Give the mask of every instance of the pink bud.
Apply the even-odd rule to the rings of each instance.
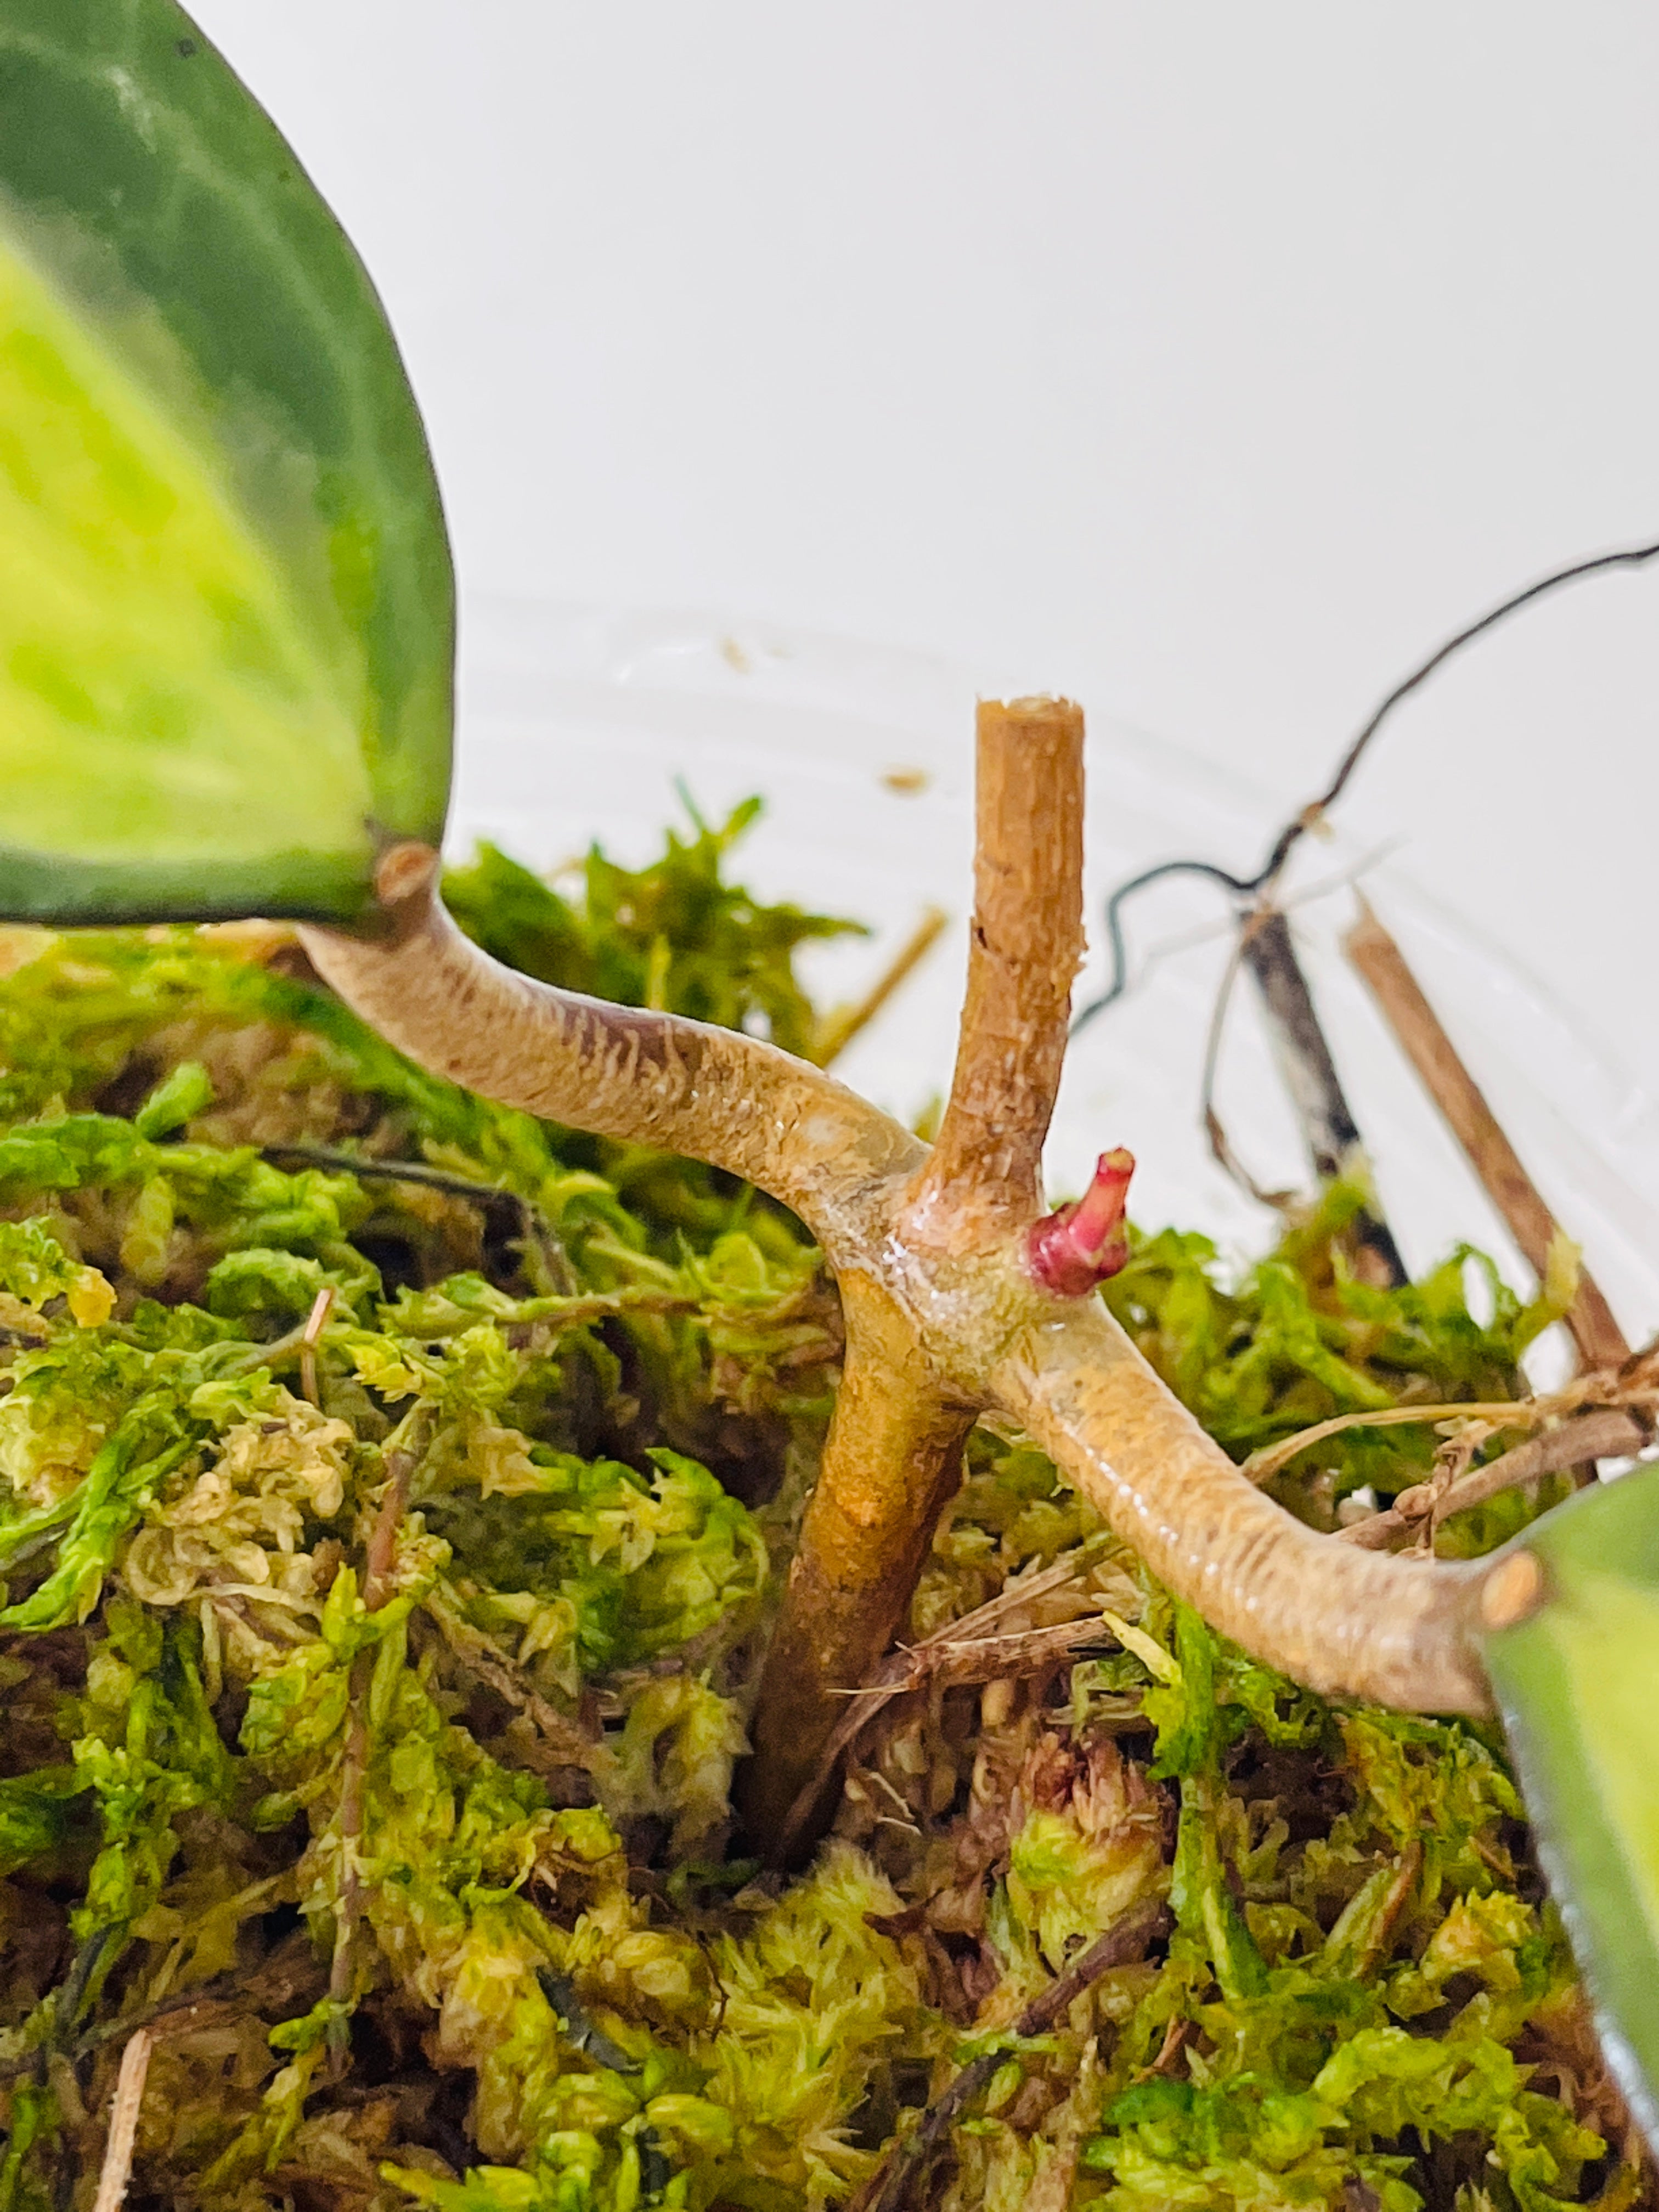
[[[1122,1268],[1128,1256],[1125,1213],[1127,1188],[1135,1165],[1133,1154],[1121,1146],[1100,1156],[1093,1179],[1081,1199],[1036,1222],[1027,1235],[1027,1264],[1033,1279],[1043,1288],[1060,1297],[1082,1297]]]

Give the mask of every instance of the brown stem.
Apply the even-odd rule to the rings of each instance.
[[[555,988],[507,969],[465,938],[433,891],[434,854],[429,867],[389,912],[385,935],[361,939],[307,925],[300,934],[319,974],[369,1023],[422,1066],[496,1101],[572,1127],[703,1159],[758,1185],[795,1210],[831,1250],[854,1196],[864,1184],[916,1168],[925,1153],[918,1139],[825,1073],[759,1040],[674,1015],[616,1006]]]
[[[741,1778],[740,1809],[750,1836],[770,1862],[787,1863],[817,1836],[812,1782],[834,1780],[824,1753],[843,1717],[842,1693],[859,1689],[878,1666],[902,1620],[939,1513],[959,1481],[961,1449],[975,1411],[949,1401],[917,1340],[914,1326],[886,1290],[868,1274],[847,1273],[840,1279],[848,1340],[843,1375],[820,1473],[805,1517],[780,1616],[768,1654],[752,1728],[754,1756]]]
[[[828,1789],[836,1765],[865,1728],[892,1699],[922,1686],[987,1681],[1030,1669],[1048,1667],[1083,1640],[1102,1637],[1102,1623],[1095,1611],[1062,1626],[1016,1635],[998,1632],[999,1623],[1008,1615],[1079,1579],[1083,1570],[1079,1552],[1073,1551],[1044,1569],[1017,1573],[991,1600],[913,1645],[904,1646],[881,1662],[856,1692],[842,1695],[843,1711],[823,1748],[817,1769],[803,1786],[786,1823],[786,1833],[806,1832],[821,1796]]]
[[[1348,957],[1364,980],[1386,1021],[1457,1139],[1535,1275],[1542,1281],[1559,1228],[1410,969],[1396,942],[1362,898],[1360,919],[1344,940]],[[1588,1273],[1581,1271],[1577,1296],[1565,1319],[1585,1367],[1617,1366],[1629,1356],[1630,1348],[1601,1290]]]
[[[936,1145],[919,1183],[912,1218],[915,1231],[945,1250],[965,1250],[997,1227],[1028,1223],[1042,1209],[1041,1158],[1062,1068],[1072,986],[1082,957],[1083,716],[1068,701],[1028,699],[1007,703],[984,702],[978,709],[975,893],[966,994],[952,1085]]]
[[[1382,1550],[1419,1529],[1431,1513],[1437,1525],[1451,1516],[1483,1503],[1506,1489],[1597,1459],[1634,1454],[1649,1440],[1648,1431],[1632,1413],[1618,1409],[1604,1409],[1586,1413],[1518,1445],[1458,1479],[1436,1498],[1429,1484],[1416,1485],[1396,1499],[1394,1505],[1339,1531],[1337,1540],[1368,1550]]]
[[[1156,1377],[1105,1310],[1091,1300],[1047,1329],[1029,1329],[992,1376],[994,1395],[1160,1578],[1243,1648],[1319,1692],[1364,1698],[1411,1711],[1487,1712],[1491,1699],[1474,1644],[1484,1563],[1424,1567],[1333,1544],[1285,1512],[1249,1481]]]

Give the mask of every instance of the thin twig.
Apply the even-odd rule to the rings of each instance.
[[[1633,1414],[1617,1408],[1591,1412],[1517,1445],[1489,1463],[1473,1468],[1438,1493],[1426,1482],[1401,1493],[1390,1507],[1339,1530],[1335,1540],[1370,1550],[1389,1549],[1397,1540],[1417,1533],[1427,1520],[1436,1530],[1448,1517],[1480,1504],[1507,1489],[1577,1465],[1638,1452],[1650,1439],[1650,1429]]]
[[[1409,1404],[1334,1415],[1255,1451],[1243,1462],[1241,1472],[1255,1484],[1265,1483],[1306,1449],[1350,1429],[1406,1425],[1431,1425],[1448,1421],[1481,1420],[1496,1426],[1532,1427],[1547,1416],[1544,1402],[1529,1398],[1507,1401],[1442,1402],[1418,1406]]]
[[[856,2201],[856,2212],[898,2212],[923,2204],[933,2167],[960,2114],[988,2087],[1007,2055],[1001,2050],[990,2051],[964,2065],[943,2094],[928,2107],[915,2129],[892,2148]],[[1135,1911],[1103,1936],[1024,2009],[1014,2026],[1012,2035],[1025,2039],[1049,2033],[1091,1984],[1109,1970],[1142,1957],[1165,1917],[1162,1907],[1149,1907]]]
[[[872,986],[860,999],[831,1009],[822,1020],[811,1056],[817,1066],[828,1068],[876,1017],[930,951],[949,921],[944,908],[931,905],[926,908],[915,928]]]
[[[109,2130],[92,2212],[117,2212],[126,2194],[149,2066],[156,2036],[155,2028],[145,2026],[133,2033],[123,2050],[111,2112]]]
[[[930,1681],[947,1651],[978,1654],[984,1673],[963,1672],[960,1680],[990,1680],[1012,1671],[1010,1639],[995,1636],[996,1625],[1011,1613],[1079,1579],[1087,1547],[1081,1547],[1042,1570],[1012,1577],[993,1599],[915,1644],[887,1656],[862,1685],[841,1690],[849,1705],[823,1745],[783,1821],[779,1851],[787,1861],[826,1795],[840,1760],[862,1731],[891,1700]],[[1066,1631],[1080,1630],[1077,1641],[1103,1632],[1098,1617],[1064,1625]]]
[[[301,1335],[300,1358],[302,1395],[315,1407],[319,1403],[316,1346],[336,1300],[337,1292],[334,1285],[325,1285],[317,1294]]]
[[[1210,1012],[1200,1079],[1200,1115],[1212,1157],[1231,1180],[1259,1203],[1273,1209],[1282,1209],[1293,1194],[1270,1192],[1258,1183],[1234,1152],[1215,1103],[1222,1044],[1233,990],[1244,960],[1249,922],[1239,928]]]
[[[1540,1281],[1544,1281],[1560,1230],[1392,938],[1361,896],[1359,921],[1344,939],[1348,957],[1367,984],[1380,1010]],[[1618,1366],[1629,1357],[1630,1348],[1602,1293],[1588,1272],[1581,1269],[1576,1297],[1564,1319],[1585,1367]]]
[[[407,1506],[413,1476],[428,1447],[437,1416],[429,1402],[422,1402],[403,1423],[404,1440],[386,1452],[384,1461],[386,1480],[366,1550],[362,1596],[366,1611],[379,1611],[394,1593],[392,1582],[398,1530]]]

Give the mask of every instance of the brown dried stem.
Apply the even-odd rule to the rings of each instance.
[[[1322,1185],[1356,1170],[1369,1180],[1361,1133],[1349,1104],[1294,943],[1288,917],[1280,908],[1263,906],[1249,915],[1243,925],[1242,957],[1261,996],[1276,1058],[1302,1128],[1316,1176]],[[1396,1288],[1409,1279],[1389,1226],[1373,1204],[1361,1209],[1353,1224],[1353,1237],[1381,1281]]]
[[[1528,1262],[1541,1282],[1547,1274],[1552,1246],[1562,1232],[1416,980],[1395,939],[1361,897],[1361,918],[1344,939],[1348,957],[1366,982],[1382,1015],[1462,1147]],[[1581,1271],[1577,1295],[1565,1319],[1584,1367],[1618,1366],[1629,1356],[1630,1347],[1600,1289],[1588,1273]]]
[[[1083,781],[1084,724],[1080,709],[1066,701],[1030,699],[980,704],[977,722],[975,896],[966,993],[952,1084],[935,1146],[917,1188],[912,1218],[915,1232],[950,1250],[968,1249],[996,1226],[1028,1224],[1042,1207],[1041,1158],[1063,1066],[1072,987],[1082,957]]]
[[[1486,1464],[1473,1468],[1441,1491],[1425,1482],[1400,1494],[1392,1505],[1340,1531],[1336,1540],[1369,1550],[1383,1550],[1420,1532],[1426,1520],[1435,1528],[1451,1516],[1480,1504],[1506,1489],[1600,1459],[1634,1454],[1649,1441],[1649,1429],[1632,1413],[1615,1407],[1590,1412],[1522,1443]]]
[[[117,2212],[126,2193],[150,2057],[157,2034],[154,2027],[142,2027],[131,2036],[123,2051],[112,2102],[106,2148],[92,2212]]]

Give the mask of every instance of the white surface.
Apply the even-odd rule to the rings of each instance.
[[[266,100],[352,231],[384,291],[429,418],[466,585],[885,638],[951,659],[987,689],[1074,689],[1104,733],[1128,722],[1244,771],[1268,799],[1211,812],[1203,842],[1234,866],[1254,860],[1269,814],[1305,797],[1373,699],[1442,635],[1543,568],[1659,527],[1655,209],[1659,206],[1659,13],[1633,0],[1231,5],[1231,0],[836,0],[834,6],[714,0],[199,0],[200,19]],[[1650,828],[1659,793],[1659,574],[1592,585],[1487,642],[1406,712],[1343,816],[1354,849],[1408,830],[1404,866],[1503,939],[1659,1089],[1651,972],[1659,911]],[[587,768],[569,781],[571,844],[605,806]],[[1097,806],[1110,805],[1113,749],[1096,743]]]

